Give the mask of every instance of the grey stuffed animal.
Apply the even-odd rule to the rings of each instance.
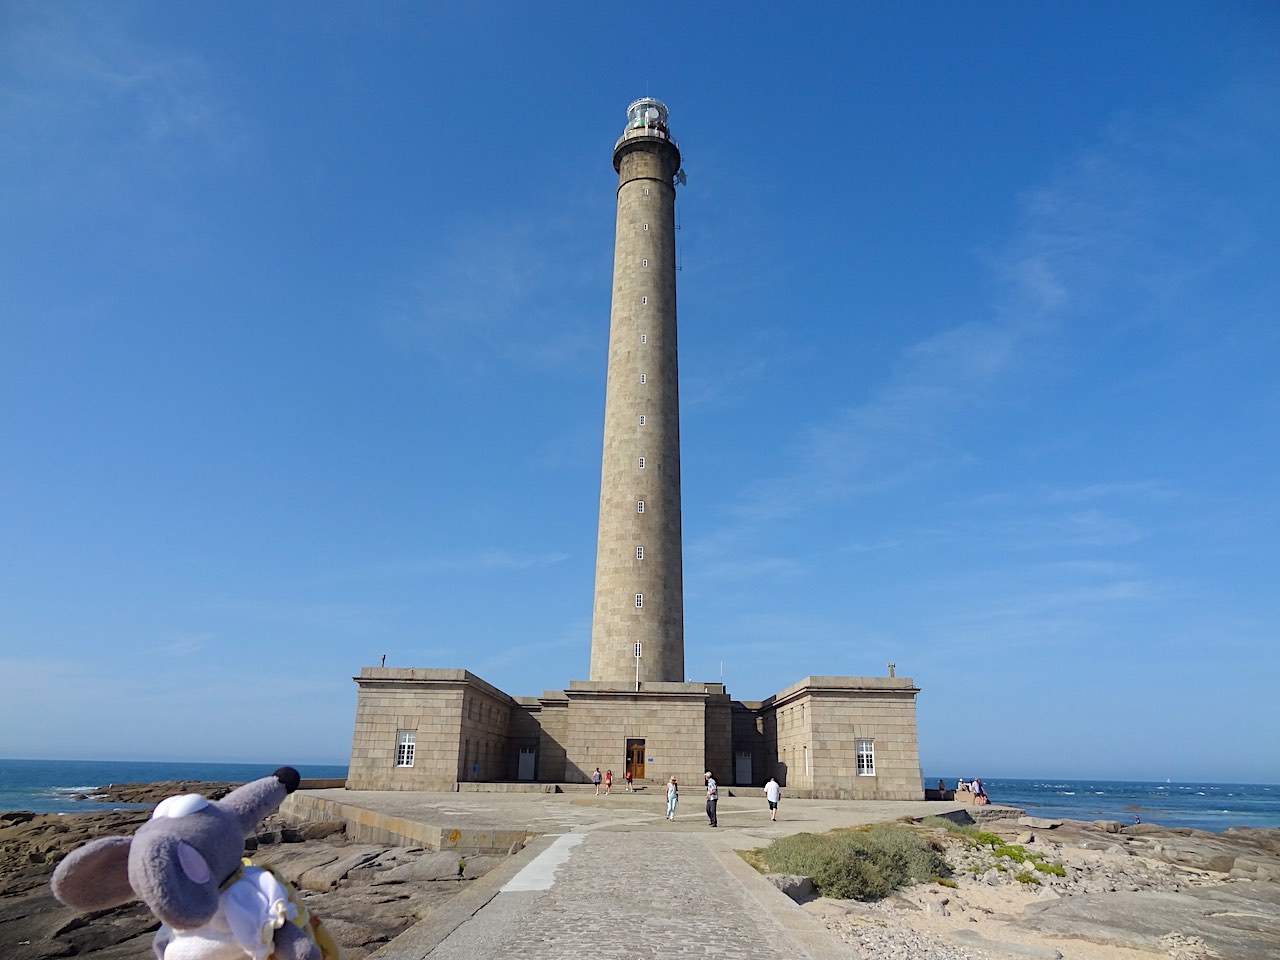
[[[96,839],[72,852],[55,869],[51,882],[53,893],[64,904],[80,911],[100,910],[140,898],[163,923],[152,944],[158,960],[262,960],[321,960],[327,954],[317,942],[318,924],[299,904],[290,901],[291,890],[266,869],[242,864],[245,839],[301,782],[297,770],[283,766],[271,776],[243,785],[216,802],[195,794],[166,798],[132,837],[108,837]]]

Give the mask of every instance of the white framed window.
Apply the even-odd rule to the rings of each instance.
[[[635,596],[635,605],[637,609],[643,608],[643,594],[637,593]]]
[[[645,196],[649,196],[650,194],[650,188],[646,187],[645,187],[643,188],[642,188],[644,197]]]
[[[395,765],[399,767],[413,767],[416,744],[416,730],[397,730]]]
[[[642,305],[647,305],[647,296],[642,296]]]
[[[644,231],[648,231],[649,227],[650,226],[646,223],[645,222],[642,226]]]
[[[639,379],[641,384],[646,383],[647,378],[645,373],[641,373]]]
[[[636,659],[640,659],[642,655],[642,642],[638,641],[634,643],[634,655]]]
[[[856,740],[856,749],[857,776],[875,776],[874,740]]]
[[[639,425],[642,426],[646,425],[646,416],[642,414],[643,415],[639,415]]]
[[[638,469],[645,469],[645,457],[638,457]]]
[[[647,343],[647,334],[642,333],[640,336],[640,342],[643,344]]]
[[[647,258],[643,258],[642,261],[642,267],[646,267],[647,268],[649,264],[649,262]]]
[[[645,504],[644,500],[637,500],[637,513],[644,513],[645,508]]]
[[[636,560],[644,560],[644,548],[641,544],[636,547]]]

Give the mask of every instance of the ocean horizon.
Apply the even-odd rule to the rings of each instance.
[[[1280,828],[1280,785],[1208,782],[1132,781],[1038,778],[983,778],[991,802],[1025,809],[1029,815],[1087,821],[1110,820],[1131,823],[1137,818],[1146,823],[1221,832],[1235,827]],[[214,762],[0,759],[0,811],[27,810],[39,813],[79,813],[121,807],[76,797],[107,784],[179,780],[243,782],[268,775],[281,764]],[[347,764],[293,764],[305,778],[346,778]],[[958,777],[937,777],[924,777],[924,786],[933,788],[941,778],[950,790]]]

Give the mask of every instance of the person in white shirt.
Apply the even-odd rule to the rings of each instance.
[[[718,826],[717,808],[718,800],[718,786],[711,772],[707,771],[704,775],[704,781],[706,784],[706,810],[710,825],[713,828]]]
[[[771,814],[770,821],[776,821],[777,808],[780,800],[781,789],[775,778],[771,777],[764,787],[764,794],[767,800]]]

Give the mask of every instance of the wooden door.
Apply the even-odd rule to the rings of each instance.
[[[627,760],[627,768],[631,773],[634,780],[639,781],[645,777],[645,740],[629,740],[627,744],[628,753]]]

